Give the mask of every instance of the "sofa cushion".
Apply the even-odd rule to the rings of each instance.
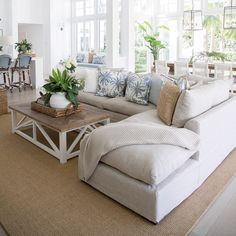
[[[105,55],[95,55],[94,54],[92,63],[95,64],[105,64]]]
[[[125,95],[126,99],[129,101],[139,104],[143,105],[147,105],[148,103],[149,94],[151,86],[151,76],[150,74],[141,76],[137,74],[131,73],[130,73],[128,77],[126,90]]]
[[[104,109],[123,114],[129,116],[149,110],[157,108],[156,107],[156,106],[150,103],[146,106],[133,103],[128,101],[123,97],[116,97],[118,98],[113,98],[105,101],[103,104]]]
[[[183,91],[181,94],[179,99],[177,103],[172,122],[174,126],[179,127],[183,127],[187,121],[205,112],[211,108],[228,99],[230,94],[229,95],[230,85],[230,81],[226,80],[219,80],[211,83],[205,84],[190,90]]]
[[[127,78],[127,73],[122,72],[104,71],[100,71],[98,75],[98,84],[97,88],[96,95],[101,96],[105,96],[115,98],[113,97],[124,96],[124,92]]]
[[[150,102],[155,105],[157,105],[157,104],[159,100],[160,95],[163,83],[163,81],[160,76],[154,74],[153,76],[152,74],[152,80],[150,92],[149,97],[149,102]]]
[[[172,120],[176,105],[176,104],[181,93],[180,89],[176,85],[171,82],[166,82],[161,92],[160,98],[157,106],[158,114],[161,119],[165,124],[170,125],[172,124]]]
[[[102,157],[101,162],[115,168],[129,176],[142,181],[150,185],[157,185],[163,181],[175,171],[183,165],[194,153],[194,151],[187,150],[183,148],[177,146],[171,145],[160,144],[158,145],[131,145],[122,147],[122,156],[120,153],[121,149],[117,149],[109,153]]]
[[[80,102],[88,104],[99,108],[103,109],[103,103],[107,101],[108,100],[110,99],[106,97],[100,97],[95,95],[94,93],[80,92],[78,97],[79,101]]]

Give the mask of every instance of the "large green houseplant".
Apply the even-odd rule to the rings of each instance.
[[[23,39],[21,42],[15,43],[15,49],[19,52],[17,53],[22,54],[29,53],[32,49],[32,44],[27,41],[27,39]]]
[[[160,37],[160,32],[159,32],[160,29],[169,30],[169,28],[163,25],[158,28],[159,30],[155,29],[154,28],[148,21],[145,21],[141,24],[139,24],[139,28],[143,34],[144,39],[146,42],[147,43],[146,46],[151,52],[153,56],[153,60],[155,61],[159,59],[159,56],[160,50],[165,49],[167,45],[167,43],[161,40]]]
[[[47,93],[43,95],[45,105],[49,106],[56,108],[66,108],[62,106],[64,105],[62,104],[57,104],[60,106],[52,106],[52,96],[56,95],[57,96],[62,95],[60,96],[64,96],[64,98],[69,102],[66,104],[71,104],[76,107],[79,105],[78,97],[79,91],[83,89],[85,84],[85,80],[78,80],[73,76],[69,74],[67,70],[61,71],[58,69],[53,69],[51,74],[47,82],[43,87]],[[63,102],[64,104],[64,100],[60,100]]]

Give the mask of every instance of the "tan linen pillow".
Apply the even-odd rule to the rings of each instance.
[[[162,121],[166,124],[170,126],[172,124],[172,120],[176,105],[179,97],[181,93],[180,89],[175,85],[171,82],[166,82],[160,93],[160,98],[157,107],[158,115]]]
[[[93,57],[97,54],[93,52],[89,52],[91,53],[88,53],[88,63],[92,63],[93,61]]]

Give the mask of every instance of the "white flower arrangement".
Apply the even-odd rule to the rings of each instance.
[[[69,71],[71,73],[75,72],[75,70],[77,66],[76,61],[75,63],[75,59],[74,61],[73,59],[69,57],[69,58],[61,62],[63,63],[61,63],[65,68],[65,69]]]

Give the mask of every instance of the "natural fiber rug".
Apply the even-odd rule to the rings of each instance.
[[[79,181],[77,170],[77,158],[70,160],[66,165],[61,165],[58,160],[48,154],[22,138],[16,135],[11,134],[10,115],[0,116],[0,220],[10,235],[104,235],[184,235],[209,205],[214,198],[223,188],[228,181],[236,172],[236,153],[231,154],[223,163],[193,195],[186,200],[166,217],[159,225],[155,225],[129,210],[87,185]]]

